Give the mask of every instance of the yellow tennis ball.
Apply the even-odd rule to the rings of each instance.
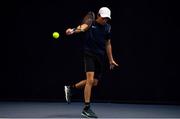
[[[54,32],[53,34],[53,38],[55,38],[56,39],[60,37],[58,36],[60,36],[58,32]]]

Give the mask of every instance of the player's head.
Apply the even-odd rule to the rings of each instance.
[[[100,23],[101,24],[105,24],[110,18],[111,20],[111,10],[107,7],[102,7],[99,9],[98,16],[98,20]]]
[[[111,10],[107,7],[101,7],[99,10],[98,14],[103,18],[107,18],[111,19]]]

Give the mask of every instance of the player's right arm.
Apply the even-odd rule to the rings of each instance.
[[[66,35],[71,35],[75,33],[85,32],[89,27],[87,24],[83,24],[81,25],[80,25],[76,28],[68,28],[66,31]]]

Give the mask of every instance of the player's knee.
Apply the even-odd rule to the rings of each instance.
[[[94,81],[95,80],[87,79],[86,84],[91,85],[93,85]]]

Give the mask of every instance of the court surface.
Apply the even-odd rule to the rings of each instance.
[[[0,118],[80,118],[80,115],[83,107],[83,103],[81,102],[73,102],[70,104],[68,104],[64,102],[22,102],[18,101],[15,102],[11,101],[7,102],[5,101],[1,101],[0,104]],[[93,111],[97,114],[99,118],[151,118],[180,118],[180,105],[167,105],[147,104],[132,104],[112,103],[92,103],[91,106]]]

